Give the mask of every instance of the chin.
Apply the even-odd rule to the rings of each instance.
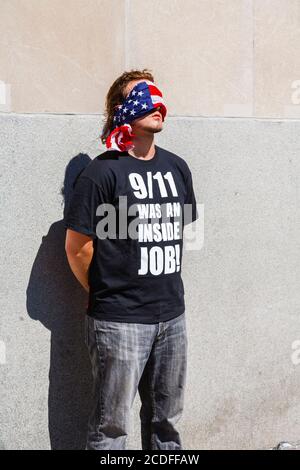
[[[152,125],[148,127],[145,127],[145,130],[155,133],[160,132],[163,128],[163,126],[162,125],[158,126],[156,125]]]
[[[133,132],[137,134],[139,133],[143,134],[144,133],[157,133],[162,131],[163,130],[163,126],[162,125],[158,127],[158,126],[152,124],[152,125],[140,127],[139,130],[133,128]]]

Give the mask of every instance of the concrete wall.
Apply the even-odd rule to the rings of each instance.
[[[156,143],[184,157],[192,170],[197,201],[204,206],[204,245],[202,250],[185,251],[183,273],[186,295],[189,356],[185,411],[179,426],[185,449],[270,448],[281,440],[299,441],[300,431],[299,391],[300,387],[300,297],[299,202],[300,102],[299,97],[300,63],[300,0],[167,0],[150,2],[107,0],[0,0],[1,16],[0,67],[1,255],[0,375],[1,379],[0,446],[7,449],[77,449],[83,447],[90,400],[91,377],[88,357],[83,341],[83,315],[87,297],[71,272],[64,253],[63,217],[73,179],[89,161],[104,150],[98,139],[105,95],[112,81],[125,70],[148,67],[152,70],[156,81],[163,91],[168,110],[164,131],[156,136]],[[132,431],[128,443],[129,448],[140,449],[139,400],[137,396],[132,415]]]

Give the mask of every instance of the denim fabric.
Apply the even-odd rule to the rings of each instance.
[[[91,360],[94,384],[93,389],[93,405],[89,420],[86,446],[86,450],[117,449],[126,449],[126,441],[129,430],[129,413],[138,390],[141,401],[140,413],[142,449],[182,449],[182,442],[178,431],[175,426],[182,414],[183,410],[187,363],[187,343],[185,312],[175,318],[170,320],[153,324],[127,323],[95,319],[86,315],[86,343]]]

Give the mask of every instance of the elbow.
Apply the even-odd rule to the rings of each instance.
[[[66,241],[65,244],[65,251],[67,258],[70,258],[73,254],[74,256],[74,250],[71,246],[69,242]]]
[[[65,251],[68,257],[68,258],[73,257],[89,255],[93,249],[93,240],[89,237],[85,235],[68,229],[67,232],[65,242]]]
[[[90,256],[93,251],[93,240],[89,237],[80,233],[68,232],[66,236],[65,245],[65,251],[68,258],[75,258],[79,257]]]
[[[74,242],[73,238],[71,237],[69,232],[67,230],[65,241],[65,252],[69,258],[72,255],[76,254],[76,245]]]

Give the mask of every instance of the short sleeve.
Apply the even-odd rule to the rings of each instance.
[[[184,225],[186,225],[194,221],[199,218],[199,214],[198,213],[196,200],[194,192],[192,175],[189,169],[188,172],[186,180],[186,192],[185,203],[183,204],[187,205],[184,209]]]
[[[96,227],[99,217],[96,216],[97,207],[103,203],[108,202],[104,193],[100,186],[98,185],[89,177],[80,175],[77,179],[65,217],[64,222],[64,227],[77,231],[93,238],[96,238]]]

